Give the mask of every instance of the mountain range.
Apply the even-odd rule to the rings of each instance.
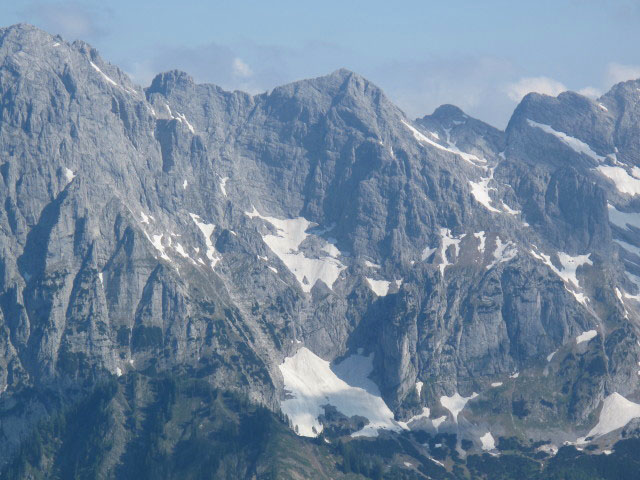
[[[597,101],[569,91],[554,97],[532,93],[520,101],[504,132],[469,116],[453,105],[444,105],[425,117],[411,120],[368,80],[345,69],[255,95],[197,83],[185,72],[159,73],[148,88],[142,88],[83,41],[70,42],[23,23],[0,30],[0,437],[0,472],[10,478],[637,478],[640,435],[640,80],[619,83]],[[561,476],[582,467],[587,477]]]

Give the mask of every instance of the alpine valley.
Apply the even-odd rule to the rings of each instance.
[[[197,83],[180,71],[161,73],[143,90],[84,41],[69,42],[23,23],[0,30],[0,477],[4,479],[383,479],[637,479],[640,471],[640,81],[621,82],[596,101],[569,91],[554,97],[531,93],[516,108],[505,132],[468,116],[455,106],[445,104],[423,118],[411,120],[369,81],[347,69],[253,95]]]

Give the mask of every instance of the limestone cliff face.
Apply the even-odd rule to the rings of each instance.
[[[284,393],[278,365],[302,344],[327,361],[361,350],[375,354],[373,378],[398,419],[405,419],[427,407],[438,412],[441,396],[480,394],[478,404],[469,403],[470,422],[475,411],[505,433],[517,427],[544,437],[540,425],[560,425],[567,438],[584,431],[602,399],[614,391],[638,401],[638,288],[640,284],[640,81],[617,85],[597,102],[570,92],[554,98],[531,94],[518,107],[505,133],[469,117],[454,106],[443,106],[430,116],[411,121],[367,80],[347,70],[277,88],[257,96],[196,84],[185,72],[164,72],[144,91],[82,41],[71,44],[32,27],[21,25],[0,30],[0,335],[0,434],[11,447],[51,407],[32,393],[56,386],[70,395],[109,375],[182,368],[218,387],[239,390],[275,409]],[[527,407],[509,420],[482,409],[482,400],[499,381],[506,386],[498,394],[509,410],[524,399]],[[577,344],[576,337],[594,329],[597,337]],[[417,396],[416,381],[425,384]]]

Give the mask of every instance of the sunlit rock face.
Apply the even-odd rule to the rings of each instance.
[[[314,436],[323,431],[328,405],[354,424],[353,436],[421,428],[470,436],[482,449],[493,450],[497,437],[525,431],[528,438],[570,442],[620,426],[609,413],[618,404],[634,418],[639,397],[638,305],[640,288],[640,81],[620,84],[596,101],[568,92],[555,98],[534,94],[524,97],[504,133],[447,105],[420,119],[410,120],[374,85],[347,69],[253,95],[197,84],[185,72],[163,72],[144,90],[84,42],[68,43],[28,25],[0,30],[0,188],[3,200],[0,216],[0,384],[2,461],[8,461],[22,438],[51,408],[38,392],[53,388],[72,397],[110,376],[179,370],[288,414],[301,435]],[[18,401],[29,407],[11,409]]]

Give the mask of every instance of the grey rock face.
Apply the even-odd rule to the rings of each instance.
[[[544,437],[539,425],[554,425],[557,438],[568,439],[588,430],[603,398],[614,391],[639,401],[637,279],[640,273],[640,221],[633,225],[640,206],[636,195],[621,191],[601,167],[618,168],[633,179],[640,164],[638,81],[617,85],[597,103],[570,92],[554,98],[532,94],[523,99],[504,133],[448,105],[413,123],[370,82],[347,70],[281,87],[257,96],[196,84],[186,73],[172,71],[158,75],[144,91],[82,42],[70,44],[25,24],[0,30],[0,190],[4,208],[0,210],[0,396],[1,434],[10,447],[0,453],[3,461],[47,407],[35,401],[20,415],[10,410],[23,391],[61,384],[71,392],[109,375],[184,367],[220,387],[243,391],[255,400],[275,408],[284,396],[279,364],[302,344],[328,361],[362,349],[375,354],[373,378],[398,419],[405,419],[427,407],[444,414],[442,396],[481,394],[467,406],[469,421],[482,414],[499,433],[526,432]],[[495,394],[514,415],[509,420],[483,409],[483,401]],[[282,252],[271,242],[289,228],[289,244]],[[578,345],[575,337],[594,329],[598,338]],[[384,281],[389,291],[376,293],[372,281]],[[497,395],[491,383],[505,384]],[[416,382],[425,383],[417,396]]]

